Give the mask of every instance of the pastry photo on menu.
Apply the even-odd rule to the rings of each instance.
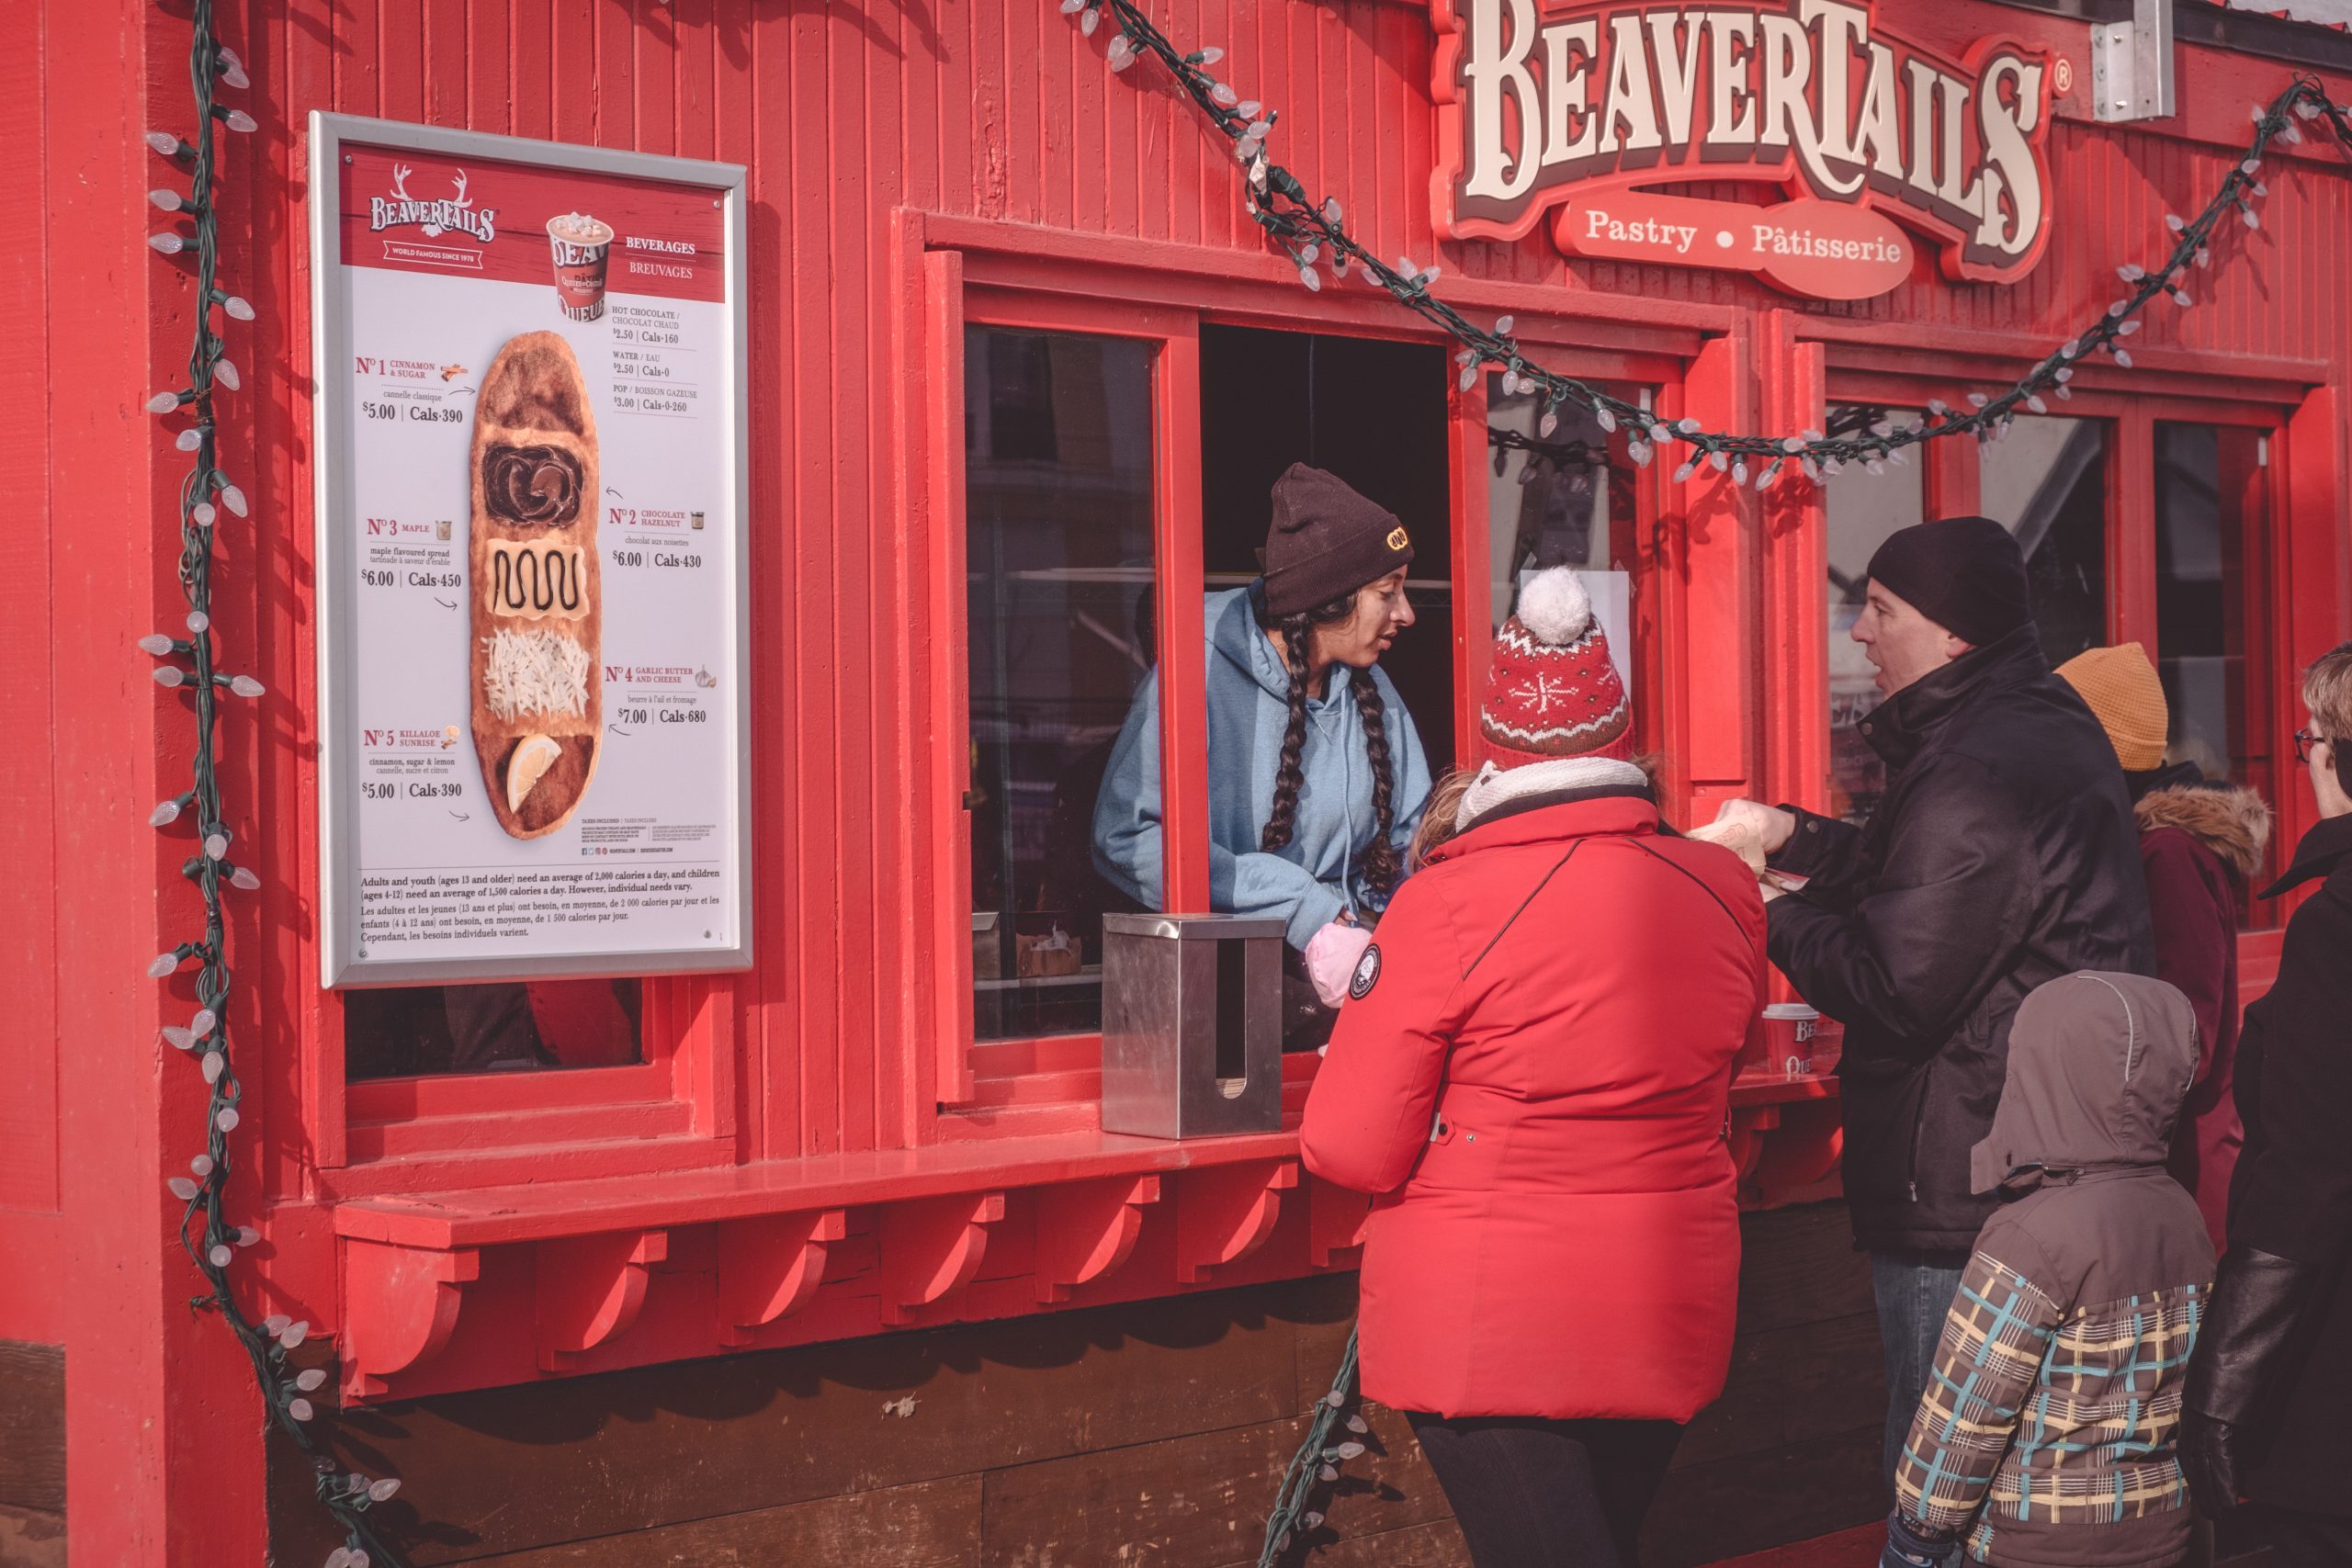
[[[553,332],[532,332],[512,338],[501,348],[482,380],[471,446],[469,561],[471,731],[487,793],[501,828],[524,840],[554,832],[576,813],[595,773],[602,720],[599,654],[604,617],[596,534],[599,472],[597,435],[587,388],[571,346]]]

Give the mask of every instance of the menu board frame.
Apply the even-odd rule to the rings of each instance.
[[[320,866],[319,931],[322,987],[334,988],[603,976],[622,976],[743,970],[752,964],[752,804],[751,766],[748,362],[746,169],[741,165],[313,111],[308,120],[313,412]],[[733,728],[727,773],[734,854],[725,866],[719,912],[732,923],[731,941],[691,946],[587,951],[537,946],[540,938],[504,942],[480,956],[394,959],[368,955],[360,935],[360,865],[355,819],[362,773],[356,696],[364,651],[356,645],[357,511],[350,436],[359,393],[354,364],[350,278],[342,250],[340,165],[345,142],[437,158],[543,167],[552,173],[613,175],[708,191],[722,207],[725,291],[731,373],[708,384],[706,399],[725,400],[717,423],[732,458],[730,525],[694,536],[701,550],[722,552],[730,579],[731,636],[724,637],[718,682]]]

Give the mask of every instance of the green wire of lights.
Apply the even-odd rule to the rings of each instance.
[[[1753,480],[1759,492],[1780,478],[1790,460],[1815,485],[1856,461],[1876,474],[1921,442],[1966,434],[1986,442],[2006,435],[2017,412],[2046,413],[2049,395],[2064,401],[2079,365],[2099,353],[2125,369],[2133,363],[2124,340],[2141,330],[2140,312],[2161,294],[2185,310],[2195,303],[2185,284],[2191,269],[2210,269],[2218,230],[2233,210],[2248,231],[2260,227],[2254,202],[2267,195],[2260,161],[2273,141],[2301,142],[2296,121],[2325,118],[2341,149],[2352,152],[2352,121],[2314,76],[2299,76],[2269,104],[2252,106],[2254,130],[2246,152],[2195,220],[2165,217],[2176,242],[2160,267],[2124,263],[2116,272],[2129,288],[2093,325],[2065,339],[2003,391],[1969,394],[1966,412],[1933,399],[1917,422],[1882,416],[1853,434],[1815,431],[1778,437],[1708,431],[1694,418],[1665,423],[1648,410],[1586,382],[1553,372],[1525,357],[1511,334],[1511,317],[1482,330],[1429,291],[1442,271],[1401,257],[1392,269],[1347,233],[1338,199],[1315,200],[1293,174],[1264,152],[1279,117],[1208,72],[1225,54],[1216,47],[1182,52],[1145,17],[1135,0],[1060,0],[1059,9],[1091,39],[1107,13],[1120,24],[1104,54],[1112,72],[1124,73],[1147,56],[1158,59],[1232,148],[1248,175],[1244,200],[1249,215],[1296,265],[1301,285],[1312,291],[1345,277],[1350,267],[1458,342],[1459,389],[1469,391],[1484,367],[1499,367],[1503,394],[1542,394],[1545,404],[1535,439],[1489,434],[1494,447],[1541,450],[1566,405],[1588,410],[1606,434],[1625,428],[1632,460],[1642,467],[1674,442],[1690,448],[1674,479],[1689,481],[1704,464],[1743,487],[1750,483],[1749,458],[1762,463]],[[1337,1376],[1285,1472],[1268,1519],[1258,1568],[1270,1568],[1300,1533],[1325,1522],[1308,1505],[1317,1483],[1337,1481],[1339,1463],[1364,1451],[1360,1441],[1332,1441],[1341,1411],[1357,1398],[1357,1336],[1351,1334]],[[1350,1430],[1365,1430],[1361,1416],[1348,1416]]]
[[[2047,412],[2047,396],[2067,400],[2077,366],[2102,353],[2127,369],[2133,360],[2123,340],[2141,330],[2140,311],[2161,295],[2186,310],[2194,302],[2185,285],[2191,268],[2209,268],[2217,231],[2233,210],[2248,229],[2260,227],[2253,203],[2267,194],[2260,161],[2273,141],[2301,141],[2295,120],[2326,118],[2341,146],[2352,150],[2352,124],[2314,77],[2298,77],[2269,104],[2253,106],[2254,131],[2246,152],[2196,219],[2166,218],[2176,243],[2160,267],[2127,264],[2117,270],[2131,289],[2092,324],[2063,341],[2004,391],[1970,394],[1965,412],[1931,399],[1923,419],[1887,419],[1856,436],[1835,436],[1817,430],[1780,436],[1714,432],[1690,417],[1668,423],[1604,389],[1544,368],[1521,353],[1505,316],[1490,330],[1477,326],[1429,291],[1442,270],[1402,258],[1391,268],[1348,234],[1337,198],[1317,202],[1292,174],[1264,152],[1279,116],[1209,73],[1224,51],[1216,48],[1182,52],[1144,16],[1135,0],[1059,0],[1089,38],[1107,13],[1121,26],[1106,50],[1106,63],[1117,73],[1148,56],[1158,59],[1232,147],[1248,174],[1245,204],[1250,216],[1296,265],[1301,284],[1312,291],[1345,276],[1351,265],[1370,282],[1459,342],[1460,387],[1468,391],[1484,367],[1500,369],[1503,393],[1541,394],[1546,403],[1537,434],[1549,437],[1565,405],[1588,410],[1606,433],[1625,428],[1630,457],[1640,466],[1675,442],[1690,449],[1674,478],[1688,481],[1705,464],[1740,486],[1769,487],[1791,463],[1815,483],[1857,461],[1876,473],[1924,441],[1964,434],[1997,440],[2018,412]]]
[[[372,1478],[345,1468],[332,1453],[310,1395],[327,1380],[324,1370],[293,1368],[288,1356],[307,1337],[308,1325],[275,1314],[257,1324],[238,1304],[230,1275],[239,1251],[261,1239],[255,1228],[228,1224],[224,1213],[243,1090],[231,1065],[229,1011],[232,976],[229,962],[225,889],[258,890],[258,875],[227,858],[234,835],[228,826],[216,757],[222,694],[255,700],[265,688],[249,676],[222,674],[212,615],[212,546],[221,509],[242,519],[249,513],[246,498],[218,467],[216,393],[239,389],[240,378],[214,325],[216,310],[236,321],[254,318],[249,304],[219,289],[217,126],[244,133],[256,128],[251,116],[216,102],[216,85],[246,86],[243,63],[215,35],[212,0],[193,0],[189,64],[197,119],[193,141],[158,130],[145,139],[157,154],[188,169],[189,191],[155,190],[153,204],[192,223],[192,236],[174,228],[150,236],[149,246],[166,258],[193,251],[198,310],[186,387],[150,399],[150,412],[187,416],[175,444],[194,459],[180,493],[178,577],[188,605],[185,637],[154,634],[140,639],[160,687],[192,694],[197,732],[190,789],[155,807],[150,824],[163,829],[192,812],[201,845],[182,867],[203,898],[204,934],[159,955],[148,967],[152,978],[165,979],[194,959],[198,1010],[187,1024],[164,1027],[164,1040],[196,1059],[209,1086],[205,1150],[166,1185],[184,1202],[180,1243],[209,1287],[191,1303],[217,1314],[236,1337],[249,1359],[272,1422],[313,1464],[318,1495],[347,1540],[326,1559],[326,1568],[406,1568],[405,1560],[380,1535],[368,1511],[398,1492],[399,1480]]]

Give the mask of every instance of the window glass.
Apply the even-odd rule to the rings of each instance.
[[[1981,510],[2016,534],[2026,556],[2034,614],[2045,651],[2053,666],[2107,640],[2106,459],[2108,425],[2096,420],[2026,415],[2016,419],[2007,437],[1983,445],[1980,456]]]
[[[1853,822],[1864,821],[1885,790],[1885,766],[1858,728],[1882,699],[1874,682],[1875,669],[1849,634],[1865,603],[1869,560],[1888,536],[1925,519],[1924,472],[1917,460],[1883,464],[1876,474],[1861,464],[1846,465],[1824,482],[1827,534],[1827,661],[1830,750],[1829,813]],[[1907,412],[1872,405],[1843,404],[1830,408],[1827,433],[1849,437]]]
[[[2170,709],[2166,762],[2193,762],[2209,779],[2227,780],[2277,799],[2277,730],[2293,728],[2300,715],[2280,715],[2271,698],[2272,667],[2262,628],[2267,625],[2262,524],[2265,434],[2246,427],[2157,421],[2154,426],[2157,618],[2156,661]]]
[[[1627,454],[1625,432],[1604,432],[1593,413],[1566,404],[1558,409],[1558,423],[1548,436],[1538,434],[1546,400],[1531,392],[1502,393],[1499,375],[1488,378],[1489,536],[1492,618],[1497,631],[1515,610],[1519,587],[1537,571],[1562,564],[1593,572],[1625,570],[1634,555],[1635,467]],[[1616,393],[1649,406],[1648,392],[1614,387]]]
[[[1126,340],[969,327],[966,340],[969,770],[975,1037],[985,1041],[1100,1029],[1102,913],[1137,908],[1098,873],[1092,856],[1094,805],[1132,699],[1155,661],[1151,345]],[[1157,735],[1143,738],[1156,759]]]
[[[350,991],[344,994],[346,1076],[350,1081],[439,1074],[519,1071],[627,1065],[641,1061],[641,983],[635,979],[558,979]]]

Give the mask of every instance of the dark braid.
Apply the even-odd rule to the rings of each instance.
[[[1283,639],[1288,676],[1287,717],[1269,819],[1261,834],[1261,850],[1272,852],[1290,843],[1294,835],[1297,800],[1304,783],[1303,753],[1306,739],[1309,678],[1308,640],[1315,626],[1345,622],[1356,613],[1354,593],[1273,624]],[[1385,895],[1395,886],[1400,869],[1391,837],[1394,821],[1394,766],[1385,724],[1385,704],[1369,669],[1351,672],[1351,686],[1364,730],[1367,753],[1373,771],[1376,836],[1359,862],[1371,890]]]
[[[1287,716],[1270,817],[1261,835],[1261,851],[1273,852],[1291,842],[1294,832],[1297,799],[1304,782],[1303,755],[1306,728],[1307,687],[1309,677],[1307,644],[1313,622],[1309,613],[1286,617],[1277,625],[1283,637],[1288,675]]]
[[[1384,721],[1385,705],[1370,668],[1355,668],[1351,672],[1351,687],[1364,731],[1367,754],[1373,772],[1376,834],[1360,862],[1367,883],[1374,893],[1385,896],[1392,889],[1398,876],[1398,860],[1392,841],[1394,773]]]

